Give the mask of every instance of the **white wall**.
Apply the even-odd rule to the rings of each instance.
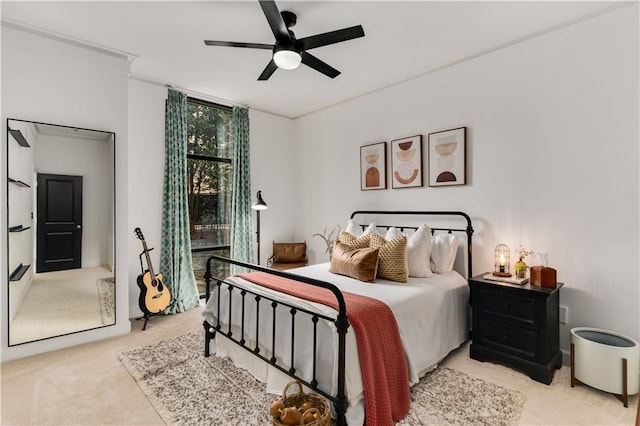
[[[0,314],[0,333],[2,361],[74,345],[130,332],[126,273],[129,262],[129,255],[123,235],[128,231],[127,145],[127,75],[130,66],[127,58],[103,53],[62,43],[2,25],[2,74],[1,79],[2,133],[3,143],[6,143],[6,118],[12,118],[116,132],[116,176],[116,325],[70,335],[7,348],[7,301],[6,226],[0,227],[0,243],[2,272],[0,276],[0,284],[3,290]],[[1,157],[0,176],[6,176],[6,150],[2,149]],[[6,187],[2,184],[0,204],[6,205]],[[0,221],[6,225],[6,209],[0,209]]]
[[[109,265],[110,258],[109,241],[111,237],[113,213],[113,199],[110,195],[112,176],[112,166],[109,142],[47,135],[41,135],[38,140],[38,147],[35,153],[35,173],[74,175],[83,177],[82,188],[83,192],[82,203],[83,212],[82,217],[82,247],[81,260],[83,268]]]
[[[293,137],[301,152],[296,162],[304,191],[297,191],[298,216],[303,218],[297,230],[298,236],[308,236],[326,227],[343,226],[352,210],[363,209],[463,210],[472,216],[474,223],[474,274],[491,270],[493,249],[500,242],[515,249],[521,244],[531,250],[549,252],[549,265],[557,268],[559,281],[566,283],[561,292],[561,304],[569,307],[568,325],[561,325],[561,349],[568,351],[570,327],[589,326],[613,329],[636,339],[640,338],[638,247],[639,228],[638,29],[638,3],[494,52],[296,120]],[[468,127],[468,185],[452,187],[359,191],[359,146],[422,133],[425,141],[428,133],[462,126]],[[312,261],[323,260],[323,241],[314,238],[311,249]]]
[[[293,125],[291,120],[266,113],[250,109],[251,170],[253,197],[254,201],[257,190],[261,190],[263,198],[268,205],[268,209],[261,212],[261,234],[260,263],[265,266],[268,258],[272,255],[272,241],[280,242],[297,241],[296,231],[299,210],[298,197],[301,191],[300,177],[297,173],[298,168],[296,150],[292,142]],[[256,216],[254,212],[254,230]]]
[[[129,318],[137,317],[143,315],[138,306],[139,289],[136,283],[136,278],[141,272],[138,257],[143,248],[133,231],[135,227],[140,227],[149,248],[155,248],[149,253],[153,265],[158,269],[160,264],[162,208],[163,174],[164,169],[165,111],[165,101],[167,97],[167,88],[156,84],[151,84],[136,80],[129,80],[129,138],[131,142],[128,153],[129,157],[129,205],[128,218],[130,226],[126,231],[127,244],[130,261],[127,275],[129,284],[127,289]]]

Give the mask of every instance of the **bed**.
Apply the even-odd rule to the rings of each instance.
[[[330,264],[317,264],[284,272],[214,256],[207,261],[206,283],[207,303],[203,311],[205,336],[205,355],[229,356],[237,366],[246,369],[258,379],[267,383],[267,392],[278,394],[292,377],[331,402],[333,414],[338,424],[364,424],[366,412],[371,412],[371,389],[360,357],[367,349],[359,350],[357,336],[347,314],[345,296],[360,295],[380,301],[389,308],[396,321],[407,380],[412,386],[427,372],[433,370],[446,355],[468,339],[468,278],[472,269],[471,244],[473,229],[469,216],[464,212],[356,211],[351,216],[352,221],[363,221],[358,226],[364,231],[374,221],[402,218],[411,225],[376,224],[376,232],[387,232],[391,229],[404,233],[417,232],[421,223],[444,222],[445,226],[430,226],[430,232],[435,236],[442,234],[456,235],[455,269],[424,278],[409,277],[405,284],[379,278],[373,283],[366,283],[350,277],[329,272]],[[295,280],[300,289],[307,285],[329,292],[335,301],[329,306],[264,287],[264,283],[252,282],[253,275],[212,277],[211,262],[222,262],[263,275],[262,279],[281,280]],[[386,339],[369,344],[383,347],[388,343]],[[367,415],[367,424],[372,424],[373,416]],[[214,339],[219,334],[227,339]]]

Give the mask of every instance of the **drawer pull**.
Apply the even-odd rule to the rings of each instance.
[[[503,335],[503,339],[504,341],[508,341],[509,339],[508,335]]]
[[[506,309],[510,309],[510,305],[509,304],[505,304],[502,306]]]

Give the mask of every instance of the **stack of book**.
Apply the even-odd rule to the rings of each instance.
[[[513,277],[504,277],[496,276],[492,274],[486,274],[484,277],[485,280],[487,280],[503,282],[514,284],[521,285],[528,283],[529,279],[530,278],[518,278],[511,276]]]

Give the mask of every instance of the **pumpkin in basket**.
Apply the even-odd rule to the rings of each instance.
[[[270,415],[275,418],[280,418],[282,410],[285,408],[283,401],[279,399],[273,402],[270,407]]]
[[[303,393],[302,384],[295,380],[290,382],[285,386],[282,397],[271,404],[270,409],[270,413],[272,417],[272,425],[277,426],[307,425],[312,426],[331,426],[331,418],[329,405],[327,401],[319,395],[311,393],[307,394]],[[293,385],[298,385],[298,393],[288,394],[288,388]]]
[[[280,417],[280,421],[286,425],[294,426],[300,424],[302,415],[298,409],[294,407],[287,407],[282,410]]]
[[[320,419],[320,412],[317,408],[313,407],[303,411],[302,418],[304,424],[308,424],[316,421]]]

